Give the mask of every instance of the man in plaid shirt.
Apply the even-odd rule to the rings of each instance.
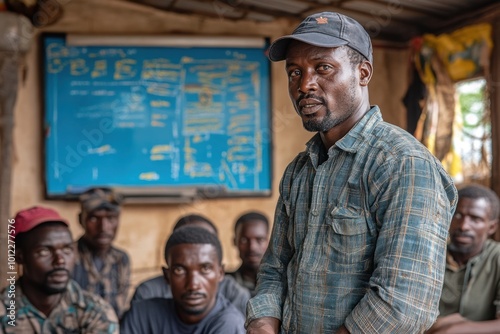
[[[421,333],[430,327],[437,317],[445,267],[446,242],[451,218],[457,202],[456,188],[438,160],[408,132],[383,121],[381,111],[369,102],[368,85],[373,72],[372,46],[369,35],[358,22],[342,14],[326,12],[309,16],[289,35],[276,40],[269,48],[269,58],[273,61],[287,60],[285,66],[288,77],[289,96],[306,129],[316,133],[307,144],[307,148],[288,165],[281,181],[280,191],[270,243],[262,261],[257,280],[257,295],[250,300],[247,309],[247,333],[374,333]]]

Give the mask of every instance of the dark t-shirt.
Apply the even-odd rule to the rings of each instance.
[[[218,295],[216,303],[214,307],[202,321],[196,324],[185,324],[177,316],[173,299],[156,298],[140,301],[133,303],[129,311],[124,316],[120,328],[120,333],[125,334],[228,334],[245,334],[243,315],[229,302],[223,296]]]

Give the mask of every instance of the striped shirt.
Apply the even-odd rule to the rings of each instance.
[[[438,160],[433,157],[426,148],[407,132],[383,121],[379,108],[375,105],[351,130],[321,157],[324,147],[318,134],[308,142],[306,151],[299,154],[287,168],[281,181],[280,192],[270,244],[262,262],[258,278],[257,295],[250,300],[247,309],[247,324],[254,319],[267,316],[278,318],[281,322],[281,333],[332,333],[344,324],[351,333],[421,333],[432,325],[438,314],[438,307],[445,267],[446,242],[449,226],[457,201],[456,188]]]

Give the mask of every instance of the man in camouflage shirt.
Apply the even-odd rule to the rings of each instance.
[[[70,279],[70,274],[73,269],[75,260],[74,243],[66,220],[52,209],[40,207],[33,207],[19,212],[12,223],[14,229],[16,245],[16,262],[23,267],[23,276],[16,281],[14,276],[8,281],[9,285],[2,291],[0,307],[0,333],[32,334],[49,333],[65,334],[72,333],[114,334],[119,332],[117,317],[111,306],[100,297],[83,290],[75,282]]]
[[[121,197],[111,189],[105,188],[92,188],[81,195],[80,200],[81,204],[80,223],[84,230],[84,234],[77,242],[78,253],[73,278],[82,288],[98,295],[111,304],[119,318],[128,307],[127,301],[130,282],[130,263],[128,255],[122,250],[112,246],[112,242],[115,238],[119,224]]]

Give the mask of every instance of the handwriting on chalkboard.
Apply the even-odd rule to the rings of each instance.
[[[67,46],[64,37],[46,35],[44,39],[45,122],[50,129],[46,141],[46,181],[48,194],[63,195],[70,189],[84,189],[89,186],[106,185],[129,187],[173,186],[180,187],[222,187],[229,192],[268,194],[271,190],[269,67],[263,48],[207,48]],[[105,132],[101,126],[106,123]]]

